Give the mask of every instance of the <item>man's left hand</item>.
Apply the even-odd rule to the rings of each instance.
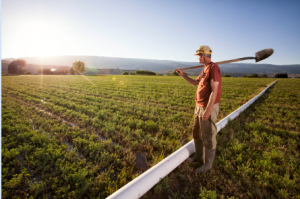
[[[176,74],[179,74],[181,76],[183,76],[183,72],[182,72],[181,68],[178,68],[174,70],[178,73]]]
[[[210,110],[208,110],[206,109],[203,114],[202,118],[203,122],[204,120],[208,120],[210,115]]]

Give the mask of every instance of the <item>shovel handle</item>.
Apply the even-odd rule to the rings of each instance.
[[[246,60],[251,59],[257,59],[254,57],[242,57],[244,58],[239,58],[231,60],[228,60],[220,62],[216,62],[216,64],[222,64],[234,62]],[[204,67],[204,65],[199,65],[191,67],[180,69],[183,70],[187,70],[191,69]]]

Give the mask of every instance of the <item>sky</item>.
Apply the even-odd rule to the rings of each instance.
[[[60,55],[78,55],[120,57],[197,62],[197,58],[194,54],[200,45],[209,45],[212,49],[212,61],[221,61],[243,57],[254,56],[256,52],[266,48],[273,48],[275,54],[259,63],[282,65],[287,64],[300,64],[300,0],[292,0],[279,1],[273,0],[251,0],[247,1],[221,0],[204,1],[198,0],[102,0],[90,0],[86,1],[78,0],[53,0],[49,1],[33,0],[2,0],[1,5],[1,59],[8,58],[37,57]],[[253,59],[240,63],[254,63]]]

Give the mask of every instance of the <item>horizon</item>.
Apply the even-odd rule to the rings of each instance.
[[[79,55],[58,55],[56,56],[47,56],[47,58],[56,57],[70,56],[79,57],[97,57],[112,58],[129,59],[147,60],[155,60],[164,61],[179,62],[196,63],[197,63],[200,65],[201,65],[199,62],[195,61],[182,61],[168,60],[150,59],[136,58],[118,57],[101,56],[97,56]],[[254,63],[236,62],[231,62],[233,63],[220,64],[219,66],[225,65],[236,64],[247,64],[262,65],[266,65],[283,66],[287,66],[300,65],[300,64],[277,64],[259,63],[261,62]],[[1,61],[5,61],[8,59],[12,59],[17,60],[15,59],[30,58],[40,58],[38,57],[22,57],[16,58],[10,57],[12,58],[2,58]],[[32,63],[28,63],[26,64],[44,65],[64,66],[72,67],[72,66],[60,64],[59,65],[55,64],[42,64]],[[219,62],[217,61],[211,60],[213,61],[211,62]],[[106,68],[109,69],[113,69],[111,68]],[[226,60],[221,60],[224,61]],[[88,68],[90,67],[85,67]]]

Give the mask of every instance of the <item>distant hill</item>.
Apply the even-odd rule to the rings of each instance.
[[[94,74],[98,74],[102,72],[96,69],[119,69],[119,71],[113,71],[118,74],[120,71],[135,70],[148,70],[163,74],[170,73],[177,68],[183,68],[198,65],[200,64],[197,62],[188,62],[164,60],[141,59],[129,58],[106,57],[96,56],[55,56],[53,57],[46,57],[42,59],[38,57],[27,57],[19,58],[26,60],[28,64],[27,67],[29,71],[35,74],[37,70],[41,68],[41,64],[45,68],[66,69],[70,69],[73,62],[78,61],[83,61],[88,69],[85,73]],[[220,67],[222,74],[228,74],[232,76],[241,76],[245,74],[251,74],[255,73],[260,74],[265,74],[271,77],[273,77],[275,73],[287,73],[289,77],[296,76],[300,76],[300,64],[294,65],[279,65],[252,63],[232,63],[220,65]],[[7,67],[9,63],[14,59],[10,58],[8,59],[2,59],[2,70],[7,71]],[[184,71],[191,75],[197,76],[201,72],[202,68],[197,69]]]
[[[299,64],[295,65],[279,65],[263,64],[259,64],[239,63],[230,63],[232,64],[228,64],[220,65],[220,68],[223,73],[238,73],[251,74],[255,73],[260,74],[265,74],[272,77],[277,73],[287,73],[290,77],[299,75],[300,77],[300,66]]]
[[[257,64],[235,63],[231,63],[229,64],[225,64],[219,65],[221,72],[222,76],[226,74],[230,75],[231,76],[235,76],[240,77],[246,74],[249,75],[254,73],[259,74],[265,74],[269,76],[269,77],[273,77],[277,73],[287,73],[289,77],[300,77],[300,65],[281,65],[261,64]],[[203,68],[199,68],[197,69],[193,69],[185,71],[183,72],[187,72],[190,76],[198,76],[200,72],[201,72]],[[159,70],[161,71],[156,71],[163,74],[169,73],[172,73],[173,70]],[[196,61],[193,65],[197,65]]]
[[[143,69],[154,71],[162,69],[171,69],[178,66],[183,66],[183,64],[179,64],[176,62],[170,61],[156,60],[144,59],[122,58],[107,57],[87,56],[56,56],[52,57],[46,57],[42,59],[37,57],[27,57],[19,58],[26,60],[26,62],[31,64],[46,65],[58,65],[69,66],[71,67],[73,62],[78,61],[83,61],[87,68],[110,69],[114,69],[118,68],[120,69],[124,69],[145,70]],[[6,61],[8,59],[2,59]]]

